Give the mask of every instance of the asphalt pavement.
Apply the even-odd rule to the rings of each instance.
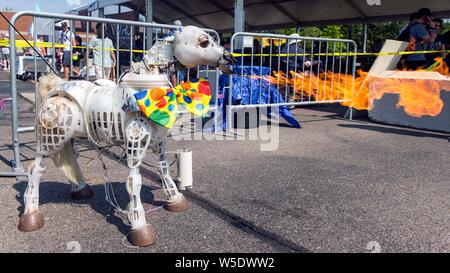
[[[76,148],[83,171],[95,193],[95,197],[85,202],[74,202],[69,197],[70,186],[50,159],[46,160],[47,170],[40,187],[40,210],[45,218],[45,227],[33,233],[23,233],[17,230],[19,215],[23,209],[23,195],[26,185],[25,179],[0,178],[0,252],[7,252],[297,252],[450,252],[450,167],[450,145],[447,134],[396,127],[373,123],[363,117],[352,121],[343,119],[346,108],[337,105],[296,108],[293,112],[303,125],[303,129],[291,128],[281,121],[278,135],[275,131],[272,139],[279,147],[272,151],[261,151],[264,140],[179,140],[180,136],[176,134],[169,140],[168,149],[173,150],[184,147],[193,150],[194,175],[193,190],[185,193],[191,207],[184,213],[172,213],[159,208],[163,197],[156,173],[154,155],[148,154],[143,170],[144,184],[142,191],[144,206],[148,211],[147,219],[157,230],[157,242],[153,246],[139,249],[126,247],[127,241],[123,239],[129,231],[125,216],[114,211],[105,199],[104,180],[112,183],[119,205],[125,209],[129,198],[124,186],[128,173],[125,161],[120,159],[123,153],[119,147],[106,148],[101,157],[97,151],[83,142],[77,142]],[[11,170],[6,163],[12,159],[10,109],[8,103],[0,117],[0,170]],[[35,139],[33,132],[21,135],[21,153],[24,165],[28,166],[34,157]],[[34,117],[27,101],[19,99],[21,126],[33,125]],[[9,96],[9,79],[6,72],[0,72],[0,99]],[[18,89],[24,92],[34,92],[33,83],[18,81]],[[100,158],[106,163],[107,169],[103,170]]]

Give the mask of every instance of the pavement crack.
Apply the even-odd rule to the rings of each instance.
[[[249,221],[220,206],[205,198],[191,191],[187,192],[183,192],[186,197],[190,200],[196,203],[208,211],[213,213],[218,216],[222,219],[228,222],[233,226],[243,231],[253,235],[265,241],[269,240],[273,245],[280,246],[285,249],[289,249],[291,251],[301,253],[308,253],[312,252],[312,251],[287,239],[284,238],[277,234],[260,227]]]

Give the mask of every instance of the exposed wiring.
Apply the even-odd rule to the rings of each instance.
[[[115,194],[113,184],[107,181],[107,176],[108,170],[106,164],[103,159],[102,150],[111,147],[98,147],[94,145],[97,151],[97,159],[101,162],[102,168],[104,172],[103,176],[105,195],[105,200],[114,208],[116,212],[126,215],[128,215],[128,211],[121,208]],[[119,157],[115,157],[119,162],[123,160],[126,156],[126,152],[124,148],[120,146],[116,146],[123,150],[123,154]],[[160,205],[150,209],[144,212],[147,214],[153,212],[164,207],[164,205]],[[89,160],[85,165],[89,165],[95,158],[88,157],[80,154],[77,155],[85,158]],[[155,168],[157,167],[144,162],[141,164],[151,167]],[[165,154],[173,154],[177,152],[168,152]],[[171,166],[176,162],[176,158],[170,165]],[[125,238],[129,235],[127,235],[123,238]]]

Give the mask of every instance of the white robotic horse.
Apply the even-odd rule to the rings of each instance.
[[[86,81],[73,81],[65,82],[52,74],[41,79],[40,89],[42,100],[36,123],[37,141],[37,152],[35,160],[29,169],[28,186],[24,195],[25,209],[18,226],[19,230],[27,232],[37,230],[44,225],[43,216],[38,212],[39,196],[39,184],[44,171],[43,156],[50,156],[57,167],[61,169],[72,186],[71,199],[87,199],[93,195],[91,188],[85,182],[73,150],[71,138],[87,138],[96,145],[103,143],[114,145],[126,144],[127,154],[127,163],[130,170],[126,185],[130,200],[128,207],[128,218],[131,225],[130,242],[138,246],[147,246],[153,244],[156,239],[155,231],[146,221],[140,195],[142,180],[139,169],[146,152],[149,148],[159,155],[158,170],[167,199],[166,209],[175,212],[187,210],[187,201],[170,176],[168,163],[165,158],[165,145],[168,129],[150,120],[139,111],[133,96],[138,90],[156,88],[170,88],[170,83],[167,77],[167,68],[174,55],[179,62],[187,67],[194,67],[198,65],[209,65],[226,70],[226,64],[231,60],[230,55],[205,32],[195,26],[185,26],[176,30],[171,37],[163,41],[158,41],[146,55],[142,63],[134,64],[130,72],[123,74],[118,84],[104,80],[93,83]]]

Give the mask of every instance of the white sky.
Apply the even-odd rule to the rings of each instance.
[[[70,9],[94,2],[94,0],[0,0],[0,9],[7,8],[5,7],[11,8],[15,11],[31,10],[35,10],[38,8],[44,12],[51,12],[64,13],[70,10]]]

